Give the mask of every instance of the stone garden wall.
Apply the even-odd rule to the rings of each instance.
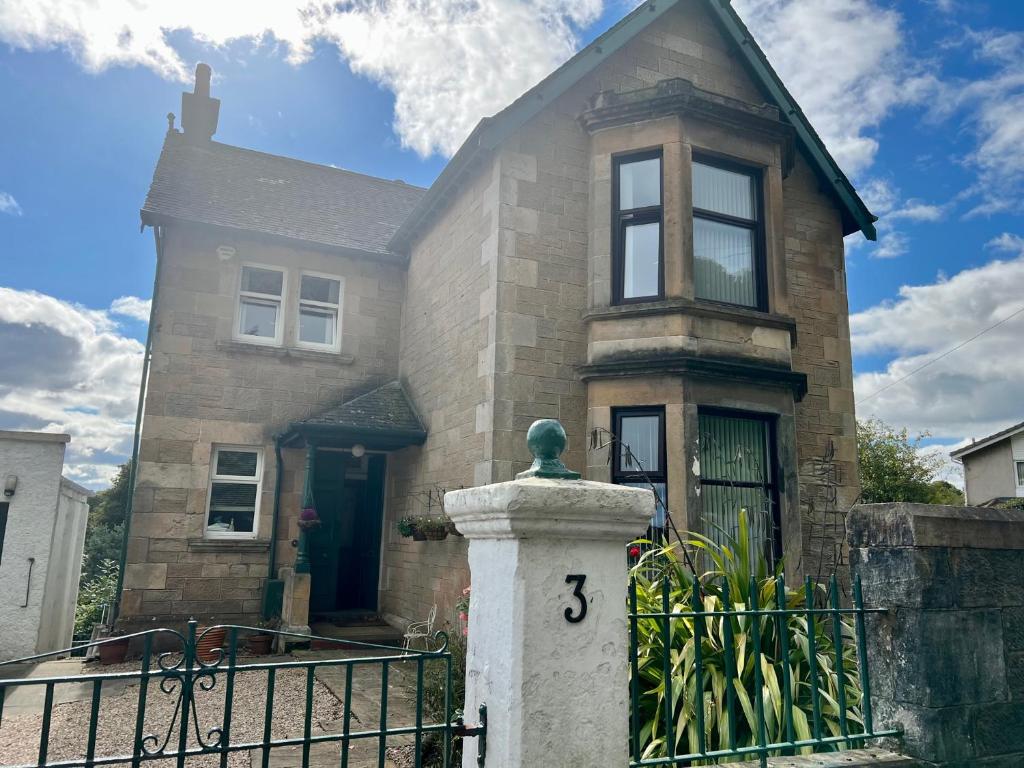
[[[890,609],[869,619],[868,634],[876,722],[882,726],[898,722],[904,729],[900,752],[927,760],[927,765],[947,767],[1004,768],[1024,766],[1024,511],[904,504],[881,504],[856,507],[847,521],[853,571],[862,577],[865,605]]]

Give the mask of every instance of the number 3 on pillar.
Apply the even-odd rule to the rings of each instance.
[[[578,623],[583,621],[587,614],[588,605],[587,600],[583,592],[583,588],[586,580],[586,576],[581,574],[571,574],[566,576],[565,584],[575,584],[572,596],[579,602],[579,608],[578,613],[574,613],[573,608],[566,608],[564,612],[565,619],[570,623]]]

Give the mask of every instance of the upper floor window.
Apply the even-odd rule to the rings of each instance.
[[[283,326],[281,309],[284,292],[284,272],[280,270],[243,264],[241,271],[237,325],[237,335],[247,340],[268,344],[280,344],[282,340]]]
[[[209,489],[206,534],[212,538],[254,538],[256,534],[262,475],[262,451],[258,448],[214,446],[211,459],[211,477]]]
[[[659,298],[663,295],[662,236],[663,215],[662,194],[662,154],[660,149],[616,158],[614,162],[613,198],[613,292],[617,302]]]
[[[693,225],[695,292],[696,298],[767,310],[762,244],[763,240],[758,172],[737,165],[695,159],[692,168],[693,190]]]
[[[335,278],[305,273],[301,277],[298,313],[298,346],[335,350],[340,349],[340,312],[342,289],[342,280]]]

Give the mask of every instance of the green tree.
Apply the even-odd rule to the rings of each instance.
[[[921,434],[911,440],[907,429],[898,430],[879,420],[858,421],[857,437],[862,499],[865,503],[894,502],[934,503],[933,477],[943,461],[938,457],[930,457],[920,453],[921,441],[929,435]]]
[[[943,480],[934,480],[929,486],[929,490],[930,496],[927,503],[936,504],[962,506],[965,504],[965,500],[964,493],[958,488],[947,481]]]
[[[124,522],[130,493],[131,460],[120,466],[110,488],[106,489],[95,494],[89,499],[89,527],[106,526],[111,527]]]

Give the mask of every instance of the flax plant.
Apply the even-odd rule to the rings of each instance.
[[[771,573],[765,557],[752,557],[746,513],[740,512],[737,537],[726,534],[724,545],[693,533],[690,542],[706,572],[695,578],[676,544],[646,552],[633,566],[637,614],[663,614],[667,599],[668,613],[682,616],[636,618],[636,637],[634,723],[639,725],[639,749],[644,760],[757,747],[761,742],[757,689],[760,683],[764,745],[779,744],[768,754],[777,756],[843,749],[843,743],[797,747],[780,745],[844,735],[839,711],[844,701],[846,733],[861,733],[861,698],[854,627],[844,616],[821,614],[740,614],[694,617],[695,606],[706,612],[749,611],[755,604],[761,612],[774,611],[782,602],[785,609],[806,611],[809,593],[814,603],[823,605],[828,592],[818,584],[799,590],[785,588],[781,572]],[[750,760],[758,755],[749,753],[702,760],[690,758],[687,764],[696,765]],[[834,629],[839,624],[841,669],[837,664]],[[696,667],[695,627],[700,637],[701,670]],[[702,707],[704,739],[699,738],[698,706]],[[811,620],[817,669],[812,670]],[[760,675],[755,669],[755,647],[760,651]],[[667,737],[668,711],[671,715],[672,744]],[[817,678],[817,705],[812,692]],[[816,728],[814,710],[820,711]],[[731,669],[733,686],[727,685]]]

